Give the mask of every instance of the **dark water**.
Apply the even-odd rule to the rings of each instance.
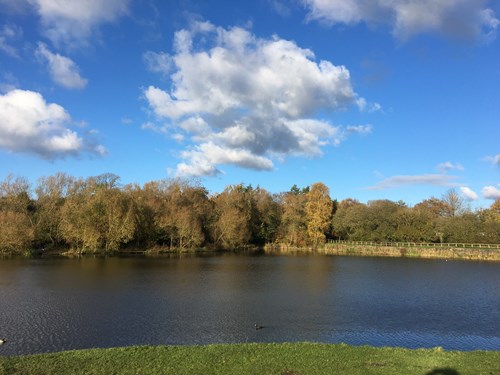
[[[137,258],[0,260],[0,337],[7,338],[7,343],[0,347],[0,355],[24,354],[82,348],[153,344],[193,344],[253,342],[312,341],[330,343],[344,342],[355,345],[400,346],[412,348],[441,346],[447,349],[470,350],[479,349],[500,350],[500,264],[433,260],[310,256],[248,256],[229,254],[223,256],[168,258]],[[254,322],[266,326],[260,330],[253,329]]]

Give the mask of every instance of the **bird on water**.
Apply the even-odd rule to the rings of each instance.
[[[254,326],[256,330],[259,330],[264,328],[264,326],[259,325],[256,323],[255,322]]]
[[[0,339],[0,345],[4,345],[2,344],[6,343],[6,340],[4,339]]]

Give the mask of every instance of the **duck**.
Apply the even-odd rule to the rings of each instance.
[[[259,330],[264,328],[264,326],[259,325],[256,323],[255,322],[254,326],[256,330]]]
[[[0,339],[0,345],[4,345],[2,344],[6,343],[6,339],[2,339],[4,338]]]

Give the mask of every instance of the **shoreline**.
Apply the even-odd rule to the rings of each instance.
[[[168,248],[156,247],[144,249],[138,248],[127,248],[112,252],[100,251],[89,251],[73,250],[65,248],[55,248],[44,251],[36,250],[28,251],[22,254],[0,254],[0,259],[16,257],[33,258],[64,257],[68,258],[96,256],[100,257],[115,256],[162,256],[215,254],[230,253],[259,253],[281,255],[298,255],[317,254],[345,256],[378,257],[391,257],[417,259],[469,260],[474,261],[500,262],[500,249],[492,247],[485,247],[490,245],[485,244],[475,247],[455,247],[450,244],[440,244],[425,246],[405,246],[397,244],[360,244],[331,242],[318,247],[295,247],[282,244],[268,244],[264,246],[246,246],[230,250],[212,247],[192,248]]]
[[[329,243],[324,246],[313,249],[307,248],[288,247],[283,245],[265,247],[265,253],[294,254],[303,254],[311,251],[318,254],[346,256],[377,257],[392,257],[418,259],[431,259],[485,261],[492,262],[500,262],[500,250],[491,248],[459,248],[450,246],[428,247],[389,246],[385,245],[366,245],[333,243]]]
[[[300,343],[265,343],[217,344],[198,346],[138,346],[98,349],[86,349],[40,354],[5,357],[0,356],[0,374],[80,374],[84,373],[101,374],[115,373],[126,374],[206,374],[210,373],[227,374],[275,374],[286,375],[313,374],[427,374],[497,374],[500,370],[500,351],[446,351],[439,347],[430,349],[408,349],[393,347],[352,346],[345,344],[327,344],[304,342]]]

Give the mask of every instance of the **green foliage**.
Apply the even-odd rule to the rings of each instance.
[[[250,344],[224,344],[201,346],[159,346],[80,350],[56,353],[17,357],[0,357],[0,374],[10,375],[53,374],[193,374],[336,374],[362,375],[367,374],[459,374],[463,375],[496,374],[500,371],[500,351],[485,351],[463,352],[446,351],[440,348],[412,350],[397,348],[377,348],[366,346],[357,346],[306,343]]]

